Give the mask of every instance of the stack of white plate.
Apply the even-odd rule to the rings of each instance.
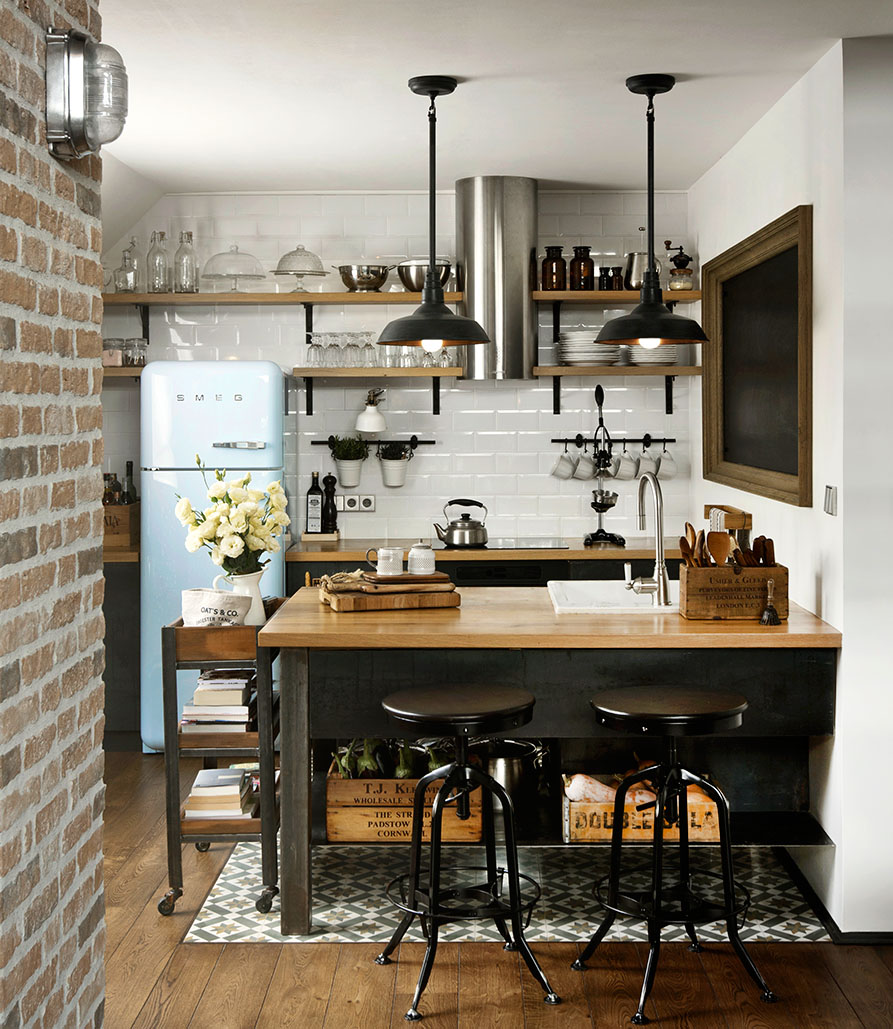
[[[594,337],[598,330],[584,330],[573,330],[564,331],[559,334],[558,347],[558,356],[560,364],[573,366],[612,365],[618,360],[620,349],[618,345],[596,343]]]
[[[630,359],[632,364],[641,366],[646,365],[672,365],[676,363],[676,355],[677,349],[676,345],[665,344],[654,348],[646,348],[637,344],[629,345]]]

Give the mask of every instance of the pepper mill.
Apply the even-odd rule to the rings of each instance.
[[[324,498],[321,515],[321,533],[333,533],[337,531],[337,512],[334,497],[334,493],[337,479],[330,471],[323,479]]]

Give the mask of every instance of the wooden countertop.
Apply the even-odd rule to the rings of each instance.
[[[546,587],[512,588],[462,587],[462,604],[460,608],[337,613],[319,602],[317,588],[304,588],[290,598],[258,634],[259,645],[327,649],[617,649],[770,648],[840,648],[841,633],[798,605],[790,604],[790,618],[777,627],[765,627],[756,622],[692,621],[672,613],[555,615]]]
[[[583,547],[581,537],[565,538],[569,549],[498,550],[452,548],[435,551],[437,561],[552,560],[621,560],[654,559],[654,537],[636,537],[629,540],[626,547],[607,545]],[[294,544],[286,551],[285,560],[289,562],[364,562],[367,549],[380,546],[402,547],[406,553],[419,539],[343,539],[336,542],[301,542]],[[668,558],[681,559],[677,538],[665,538],[665,553]]]

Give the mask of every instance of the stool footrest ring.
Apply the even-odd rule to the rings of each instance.
[[[750,893],[744,885],[736,880],[734,904],[730,911],[723,901],[715,901],[699,896],[696,887],[698,879],[709,878],[722,882],[722,877],[718,872],[700,871],[690,877],[695,886],[688,886],[681,882],[665,886],[661,891],[660,925],[706,924],[717,921],[725,921],[734,916],[738,916],[739,926],[743,923],[750,901]],[[596,883],[595,896],[605,909],[619,915],[636,917],[646,920],[652,917],[653,907],[653,896],[650,888],[623,891],[622,883],[615,904],[608,902],[610,876],[605,876]]]
[[[510,920],[517,913],[524,918],[523,929],[529,925],[533,908],[541,896],[541,889],[538,883],[529,876],[519,873],[522,890],[519,906],[513,907],[507,898],[503,900],[503,879],[506,869],[498,867],[496,880],[487,880],[487,868],[476,866],[452,866],[449,871],[479,874],[481,882],[454,885],[446,884],[438,891],[435,912],[431,913],[428,893],[429,873],[426,869],[419,873],[419,884],[414,897],[409,896],[409,873],[402,874],[391,880],[386,889],[387,898],[400,910],[442,924],[460,920],[491,919]]]

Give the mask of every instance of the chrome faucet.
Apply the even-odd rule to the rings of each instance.
[[[654,501],[655,532],[656,538],[655,565],[652,577],[631,579],[631,562],[625,562],[626,580],[626,588],[638,594],[652,593],[654,606],[670,606],[669,586],[665,561],[664,542],[663,504],[660,486],[656,476],[650,472],[645,472],[640,476],[638,491],[638,529],[646,529],[645,506],[644,502],[646,483],[651,485]]]

